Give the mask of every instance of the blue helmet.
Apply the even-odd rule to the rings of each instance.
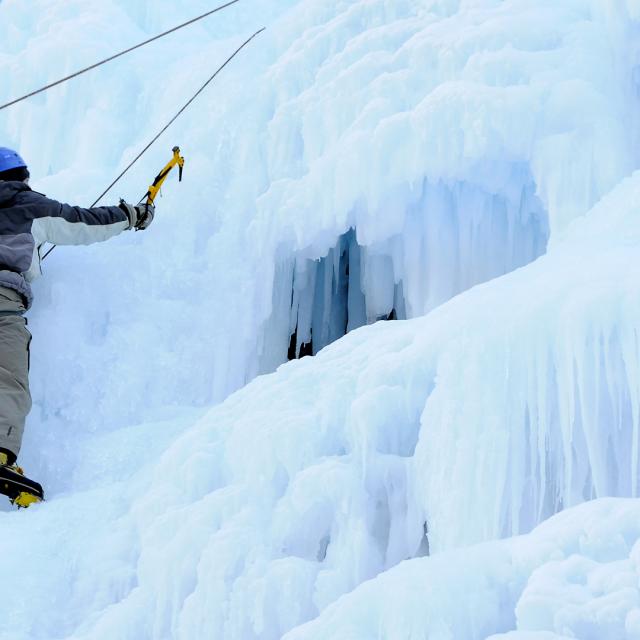
[[[25,162],[17,152],[11,149],[3,147],[0,147],[0,173],[14,169],[25,167],[26,169],[27,165]]]

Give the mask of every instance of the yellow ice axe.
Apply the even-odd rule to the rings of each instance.
[[[153,204],[164,182],[174,167],[178,166],[179,170],[179,181],[182,180],[183,169],[185,160],[180,154],[180,148],[176,145],[173,149],[173,157],[156,177],[153,183],[143,198],[146,198],[146,204]]]

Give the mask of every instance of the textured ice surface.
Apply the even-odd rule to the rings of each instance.
[[[524,264],[545,249],[547,229],[560,231],[638,165],[639,150],[637,8],[633,2],[454,2],[305,0],[240,4],[192,28],[1,114],[0,131],[6,144],[18,146],[32,165],[35,187],[61,199],[90,203],[248,33],[265,23],[269,29],[232,64],[111,195],[137,199],[178,142],[188,157],[184,184],[168,183],[152,232],[123,237],[106,247],[56,251],[46,265],[47,278],[37,287],[38,305],[33,313],[35,401],[47,433],[64,429],[78,439],[88,429],[104,429],[141,420],[168,403],[207,405],[285,360],[292,314],[277,305],[288,286],[277,277],[326,254],[350,228],[355,228],[372,277],[363,276],[369,320],[388,310],[391,285],[402,282],[407,316],[415,317],[469,286]],[[32,3],[4,0],[0,25],[1,98],[10,98],[210,7],[209,3],[100,2]],[[100,382],[88,393],[85,363],[101,372]],[[142,392],[129,393],[132,378]]]
[[[265,23],[269,27],[112,194],[137,199],[178,142],[188,157],[184,184],[168,183],[151,231],[121,237],[105,246],[57,250],[47,262],[32,313],[34,404],[23,461],[48,487],[49,502],[26,513],[0,513],[4,581],[0,587],[0,637],[21,639],[278,638],[290,631],[293,637],[399,637],[394,629],[432,638],[639,638],[636,565],[637,501],[600,501],[569,511],[528,537],[462,550],[462,546],[527,532],[558,511],[596,497],[638,496],[640,405],[640,182],[639,167],[640,5],[634,0],[505,1],[301,0],[239,4],[206,24],[0,114],[0,138],[30,159],[35,187],[61,199],[88,204],[244,38]],[[0,3],[0,102],[211,7],[208,2],[4,2]],[[332,328],[316,347],[350,329],[393,312],[410,320],[358,329],[310,357],[244,384],[285,361],[292,330],[303,341],[328,318]],[[340,286],[340,245],[354,254],[347,294]],[[434,597],[422,598],[413,581]]]
[[[591,640],[639,638],[640,599],[638,553],[640,549],[640,505],[638,500],[620,500],[606,499],[583,505],[555,516],[528,535],[499,542],[492,542],[405,562],[373,580],[368,581],[325,610],[316,620],[285,635],[285,640],[311,640],[388,638],[444,640],[565,640],[572,638]],[[513,629],[517,630],[493,635],[491,631]]]
[[[590,630],[614,629],[620,638],[635,638],[637,587],[632,585],[638,522],[637,501],[594,503],[562,515],[547,537],[532,536],[516,567],[509,554],[519,541],[462,551],[460,545],[524,531],[556,510],[591,497],[637,494],[637,449],[635,445],[640,284],[633,266],[638,260],[640,177],[639,173],[622,184],[535,264],[464,293],[421,319],[378,324],[355,331],[312,357],[289,363],[272,375],[259,377],[196,421],[179,413],[172,419],[94,436],[76,449],[76,459],[58,461],[61,474],[72,465],[74,490],[22,515],[5,514],[2,520],[6,570],[16,577],[1,593],[12,616],[2,622],[14,638],[46,638],[49,628],[60,629],[60,637],[174,637],[275,638],[322,614],[308,633],[356,624],[355,637],[365,637],[373,616],[354,613],[342,596],[408,558],[435,552],[433,558],[415,563],[416,579],[430,580],[419,562],[438,567],[430,589],[439,594],[432,605],[402,579],[393,588],[404,592],[417,635],[444,616],[455,630],[442,638],[481,638],[510,630]],[[37,562],[47,564],[47,576],[25,571],[20,549],[38,531]],[[573,406],[597,408],[608,430],[572,411]],[[544,365],[560,372],[538,388],[534,372]],[[558,410],[533,414],[525,409],[535,397],[538,406],[559,406]],[[615,328],[620,341],[595,346]],[[376,597],[391,603],[385,581]],[[567,587],[576,571],[584,588]],[[617,458],[603,468],[603,451]],[[394,613],[384,636],[393,638]],[[33,598],[22,599],[23,580]],[[600,571],[593,562],[611,563]],[[596,365],[585,354],[597,352]],[[377,591],[377,581],[362,588]]]

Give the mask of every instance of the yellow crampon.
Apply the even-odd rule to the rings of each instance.
[[[26,491],[21,491],[15,498],[11,500],[12,503],[20,508],[28,508],[30,505],[41,502],[43,500],[41,498]],[[12,469],[21,475],[25,475],[24,474],[23,468],[13,464]]]
[[[179,181],[182,180],[183,169],[185,160],[180,154],[180,148],[177,146],[173,148],[173,156],[171,160],[156,177],[153,183],[149,188],[143,199],[146,198],[146,204],[154,204],[154,201],[167,177],[174,167],[178,166],[179,170]]]
[[[0,493],[8,497],[12,504],[20,508],[26,508],[33,504],[43,501],[44,495],[40,484],[25,477],[23,469],[16,464],[10,462],[6,453],[0,451]]]
[[[27,508],[31,505],[42,501],[41,498],[27,492],[21,492],[16,498],[12,500],[12,503],[20,508]]]

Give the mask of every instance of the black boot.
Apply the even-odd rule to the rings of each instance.
[[[12,460],[7,452],[0,451],[0,494],[6,495],[11,501],[11,502],[19,507],[25,508],[44,499],[44,495],[42,487],[40,484],[24,476],[23,470],[15,464],[15,456]]]

